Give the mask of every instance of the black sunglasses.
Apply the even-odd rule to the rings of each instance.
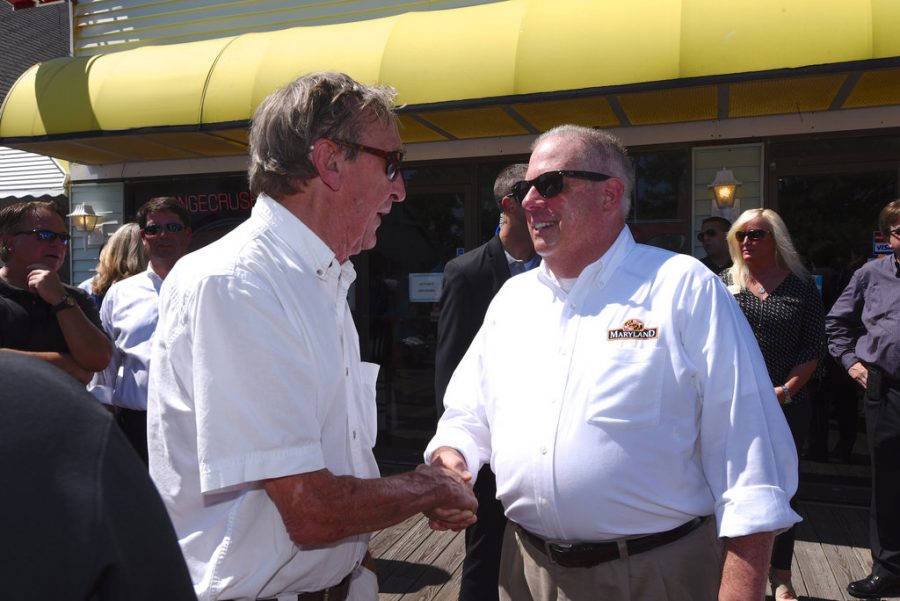
[[[545,172],[531,180],[523,180],[513,184],[510,195],[521,203],[527,195],[531,188],[535,187],[543,198],[551,198],[559,194],[564,186],[564,177],[570,177],[600,182],[609,180],[612,176],[596,172],[563,170]]]
[[[183,224],[176,222],[172,222],[164,224],[150,224],[143,227],[142,230],[147,236],[156,236],[160,234],[163,228],[170,233],[177,233],[182,231],[186,228]]]
[[[18,231],[14,232],[14,235],[20,235],[31,234],[36,236],[39,241],[52,243],[59,239],[63,245],[68,245],[71,236],[66,232],[60,233],[43,229],[39,230],[35,230],[25,231]]]
[[[745,238],[749,238],[750,240],[757,241],[765,237],[771,233],[767,230],[757,229],[746,231],[738,231],[734,234],[739,242],[743,242]]]
[[[385,173],[389,181],[395,181],[401,170],[401,165],[403,158],[403,152],[398,150],[392,151],[387,151],[353,142],[337,139],[333,139],[332,141],[343,146],[370,154],[385,159],[386,163]]]
[[[717,235],[718,231],[714,229],[707,229],[700,231],[697,235],[697,239],[702,242],[705,237],[713,237]]]

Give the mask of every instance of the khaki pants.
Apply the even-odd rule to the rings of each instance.
[[[567,568],[551,563],[548,557],[518,535],[515,526],[510,523],[505,531],[500,570],[500,597],[501,601],[703,601],[717,600],[725,548],[716,535],[715,520],[710,518],[693,531],[676,541],[637,555],[600,564],[590,568]]]

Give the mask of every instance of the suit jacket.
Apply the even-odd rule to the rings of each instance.
[[[440,302],[441,308],[438,323],[435,369],[435,383],[436,401],[439,413],[443,412],[443,396],[451,376],[481,326],[488,307],[493,297],[507,279],[511,277],[507,258],[498,235],[486,243],[448,262],[445,267]]]

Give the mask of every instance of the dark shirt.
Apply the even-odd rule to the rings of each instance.
[[[730,259],[724,264],[720,265],[713,262],[711,258],[708,256],[701,259],[700,260],[705,266],[716,274],[720,274],[722,271],[731,267],[733,263]]]
[[[826,319],[830,353],[847,369],[857,362],[876,366],[893,379],[900,379],[900,266],[894,256],[870,261],[855,272],[849,283],[835,303]]]
[[[3,599],[56,599],[106,601],[196,600],[185,562],[166,510],[147,472],[110,416],[80,384],[48,363],[14,353],[0,352],[0,415],[0,467],[4,488],[0,498],[0,558]]]
[[[33,352],[53,352],[66,353],[70,352],[57,319],[51,310],[51,306],[36,294],[10,285],[0,279],[0,347]],[[64,285],[66,292],[74,297],[89,320],[104,332],[97,307],[85,292],[73,286]]]
[[[804,280],[791,272],[781,284],[771,291],[765,300],[760,300],[744,287],[735,296],[753,331],[765,361],[773,386],[783,385],[792,369],[798,365],[825,356],[826,344],[824,324],[824,309],[817,287],[811,278]],[[801,401],[809,397],[805,385],[801,390],[791,395],[795,400]],[[721,275],[727,286],[732,284],[730,272]]]

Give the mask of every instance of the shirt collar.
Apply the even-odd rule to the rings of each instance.
[[[625,225],[609,249],[595,261],[584,268],[577,278],[575,287],[582,287],[584,282],[604,282],[619,266],[625,257],[636,244],[629,228]],[[547,262],[543,261],[539,267],[538,276],[541,281],[565,294],[557,278],[548,267]]]
[[[271,227],[272,231],[290,247],[296,248],[301,261],[307,264],[316,277],[325,282],[330,283],[346,293],[356,276],[355,270],[349,259],[342,264],[338,262],[335,253],[305,223],[279,203],[264,193],[261,192],[253,209],[253,214]]]

